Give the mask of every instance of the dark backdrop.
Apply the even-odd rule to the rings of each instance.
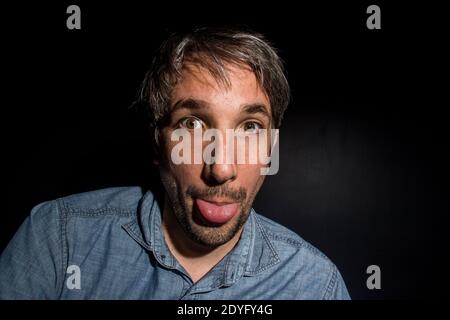
[[[324,252],[338,265],[353,298],[418,298],[435,296],[435,256],[432,237],[436,214],[441,208],[433,207],[432,160],[439,147],[433,136],[434,125],[429,116],[439,118],[430,104],[422,104],[420,97],[423,88],[418,81],[424,68],[423,43],[425,37],[421,28],[405,23],[410,14],[407,7],[395,8],[382,3],[382,29],[370,31],[365,27],[367,4],[325,4],[289,6],[281,3],[208,2],[194,7],[186,5],[134,5],[129,2],[92,4],[85,1],[73,1],[81,7],[82,30],[66,30],[67,2],[58,4],[26,3],[5,8],[3,18],[7,25],[3,39],[5,88],[2,100],[3,144],[3,183],[6,188],[0,230],[2,251],[32,207],[40,202],[73,193],[107,187],[127,185],[147,185],[154,176],[150,171],[150,150],[141,114],[128,109],[151,61],[152,53],[169,32],[200,25],[245,24],[265,34],[278,47],[287,67],[293,98],[280,133],[280,171],[276,176],[268,177],[254,205],[257,211],[291,228]],[[366,289],[366,267],[372,264],[380,265],[382,274],[382,290]]]

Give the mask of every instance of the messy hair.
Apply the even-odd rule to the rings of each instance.
[[[181,78],[183,69],[188,63],[198,65],[206,69],[219,84],[230,86],[226,65],[227,64],[248,68],[254,73],[259,85],[268,97],[271,105],[273,126],[277,128],[281,125],[282,118],[290,99],[290,91],[282,61],[278,55],[276,50],[265,38],[262,34],[242,29],[229,29],[197,28],[190,32],[173,34],[162,44],[156,54],[141,86],[137,102],[147,108],[150,119],[150,125],[156,129],[161,126],[169,112],[171,94],[174,87]]]

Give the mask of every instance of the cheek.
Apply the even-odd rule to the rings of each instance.
[[[193,165],[195,164],[190,165],[182,164],[178,165],[172,164],[170,170],[172,174],[179,183],[184,185],[185,184],[192,184],[195,180],[199,180],[201,176],[202,169],[202,165]]]
[[[171,160],[170,155],[171,150],[169,147],[166,151],[163,163],[160,164],[160,169],[164,171],[165,175],[171,177],[169,178],[173,180],[184,190],[188,185],[196,184],[195,182],[201,178],[201,175],[203,166],[200,164],[176,164]]]
[[[248,191],[252,191],[259,188],[264,180],[265,176],[261,174],[261,169],[265,166],[259,165],[238,165],[238,177],[241,185],[245,187]]]

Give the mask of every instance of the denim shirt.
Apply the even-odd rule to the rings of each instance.
[[[164,238],[161,227],[162,218],[159,206],[150,190],[145,193],[138,186],[106,189],[78,194],[42,203],[36,206],[17,232],[0,257],[0,299],[183,299],[187,300],[244,299],[350,299],[343,280],[335,265],[321,252],[292,231],[258,214],[252,209],[237,245],[197,283],[193,283],[185,270],[170,252]]]

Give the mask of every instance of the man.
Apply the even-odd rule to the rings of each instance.
[[[143,83],[140,98],[149,110],[155,150],[155,163],[158,167],[165,195],[161,197],[137,187],[113,188],[74,195],[43,203],[35,207],[1,256],[0,265],[0,298],[100,299],[349,299],[344,282],[335,265],[318,250],[290,230],[256,213],[251,206],[268,172],[263,170],[273,164],[262,161],[261,150],[274,155],[276,131],[280,126],[290,95],[281,60],[274,49],[260,34],[239,30],[202,28],[187,34],[172,35],[161,47]],[[251,137],[267,143],[250,150]],[[258,161],[249,161],[258,149]],[[240,162],[233,156],[240,153],[243,157]],[[243,136],[245,144],[237,143]],[[209,138],[204,136],[213,130]]]

